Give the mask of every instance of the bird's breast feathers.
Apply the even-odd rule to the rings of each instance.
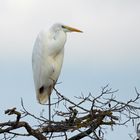
[[[42,34],[40,34],[36,40],[33,51],[32,61],[33,67],[34,78],[36,89],[40,88],[43,84],[44,85],[48,86],[53,84],[55,80],[56,82],[58,78],[61,70],[63,59],[64,52],[64,48],[63,47],[65,42],[63,42],[60,46],[60,42],[52,39],[52,40],[49,41],[48,38],[46,40],[46,35]],[[57,47],[59,46],[60,48]]]

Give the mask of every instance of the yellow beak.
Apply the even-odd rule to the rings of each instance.
[[[84,32],[80,30],[72,27],[66,26],[64,26],[64,27],[72,32],[82,32],[80,33]]]

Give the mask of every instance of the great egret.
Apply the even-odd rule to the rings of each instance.
[[[54,86],[59,76],[61,69],[63,61],[64,51],[64,47],[67,37],[66,33],[69,32],[83,32],[75,28],[70,27],[65,25],[59,24],[54,24],[49,30],[48,32],[44,31],[40,33],[39,34],[35,42],[33,51],[32,56],[32,60],[33,74],[35,86],[37,100],[38,100],[40,104],[44,104],[49,98],[50,96]]]

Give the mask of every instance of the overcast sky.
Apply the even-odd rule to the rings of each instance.
[[[91,92],[96,95],[98,95],[101,87],[109,83],[111,88],[120,90],[116,96],[118,99],[123,101],[132,98],[135,94],[134,87],[140,88],[140,78],[139,74],[140,70],[140,1],[138,0],[66,0],[58,0],[60,1],[52,0],[0,0],[0,80],[1,90],[0,107],[1,105],[0,114],[2,114],[5,109],[16,106],[20,108],[20,98],[22,97],[28,109],[35,113],[39,113],[43,107],[37,103],[35,95],[33,80],[32,75],[31,58],[33,46],[36,37],[40,30],[47,29],[54,23],[59,22],[75,27],[83,31],[83,34],[75,33],[69,33],[65,47],[65,55],[63,67],[59,81],[63,83],[58,86],[60,92],[70,98],[81,93],[87,94]],[[135,133],[135,128],[121,128],[117,127],[113,132],[109,131],[106,138],[108,140],[126,139],[131,140],[127,133]],[[4,115],[0,115],[0,119],[5,121]]]

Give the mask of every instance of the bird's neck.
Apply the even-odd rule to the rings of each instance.
[[[67,39],[66,33],[60,31],[60,32],[51,33],[51,44],[53,45],[50,45],[49,54],[54,57],[55,57],[61,53],[63,52],[65,43],[66,41],[66,37]]]

